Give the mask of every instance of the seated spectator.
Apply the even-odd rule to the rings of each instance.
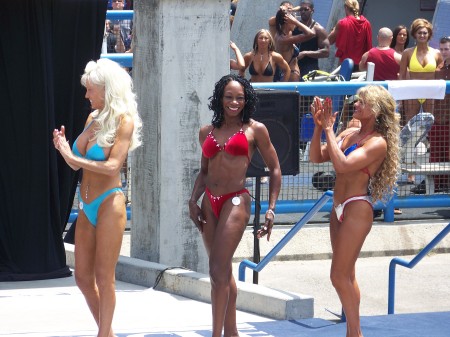
[[[399,66],[401,58],[401,54],[398,53],[393,49],[389,47],[393,37],[392,31],[388,27],[384,27],[379,30],[377,38],[378,42],[378,46],[371,49],[368,52],[364,53],[359,64],[359,70],[363,71],[367,70],[367,62],[371,62],[375,64],[374,75],[374,81],[398,80]]]
[[[251,77],[250,82],[270,82],[274,81],[275,71],[276,67],[280,69],[282,74],[281,79],[283,81],[289,81],[290,67],[281,55],[275,51],[275,46],[274,41],[269,31],[265,29],[261,29],[254,37],[253,50],[244,55],[244,66],[240,70],[240,75],[245,76],[245,71],[248,67]]]

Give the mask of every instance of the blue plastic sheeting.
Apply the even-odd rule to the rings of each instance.
[[[123,67],[132,67],[133,65],[133,54],[131,53],[111,53],[107,54],[101,54],[101,58],[107,58],[118,63]]]
[[[132,20],[134,11],[132,10],[108,10],[106,14],[106,19],[109,20]]]

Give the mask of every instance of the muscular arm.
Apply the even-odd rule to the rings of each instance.
[[[114,176],[119,173],[127,157],[130,143],[134,127],[134,123],[131,118],[126,116],[121,121],[116,134],[115,142],[111,149],[108,159],[104,161],[96,161],[80,157],[74,155],[68,143],[64,139],[60,138],[57,142],[57,149],[58,149],[68,165],[73,168],[82,168],[93,172],[110,176]]]
[[[246,70],[249,66],[252,60],[253,54],[252,52],[249,52],[245,54],[243,58],[244,60],[244,67],[240,69],[239,70],[239,76],[244,77],[245,77],[245,72]]]
[[[268,207],[275,211],[276,203],[281,187],[281,171],[279,162],[277,154],[275,149],[273,145],[270,140],[269,134],[267,129],[262,123],[254,122],[254,130],[255,144],[261,155],[270,172],[269,193],[269,203]]]
[[[353,151],[347,156],[340,149],[334,133],[333,127],[336,115],[331,113],[332,105],[331,100],[326,100],[323,106],[321,117],[321,122],[324,129],[327,141],[327,149],[332,163],[336,173],[348,173],[360,170],[378,160],[385,157],[387,149],[386,141],[381,137],[375,137],[369,140],[362,146]]]
[[[203,194],[205,190],[206,186],[206,179],[208,172],[208,159],[202,155],[201,159],[201,163],[200,170],[195,181],[191,196],[188,203],[189,205],[190,217],[197,227],[202,233],[203,229],[203,225],[204,221],[202,213],[200,208],[197,203],[200,198]],[[199,133],[199,139],[201,145],[204,141],[208,132],[208,127],[202,127]]]
[[[410,60],[411,52],[411,48],[410,50],[409,48],[404,51],[403,52],[401,57],[399,75],[399,80],[405,80],[407,76],[408,65]]]
[[[368,70],[367,69],[367,60],[369,52],[367,52],[363,54],[360,61],[359,66],[359,70],[362,71]]]
[[[315,124],[310,146],[310,161],[313,163],[321,163],[326,162],[330,160],[327,148],[327,144],[322,145],[321,140],[321,136],[323,129],[321,120],[322,112],[322,103],[320,102],[320,98],[316,96],[312,105],[311,106],[311,110],[313,115],[314,123]]]
[[[336,37],[338,33],[339,28],[339,24],[337,24],[332,30],[328,36],[328,40],[330,45],[333,45],[336,41]]]
[[[289,64],[286,61],[282,56],[281,54],[274,52],[272,53],[272,57],[276,65],[277,66],[282,69],[284,76],[282,81],[285,82],[289,81],[291,71],[290,68]]]
[[[241,52],[234,42],[230,42],[230,48],[234,51],[236,58],[236,60],[230,60],[230,68],[234,70],[239,70],[244,69],[245,71],[245,62]]]
[[[329,57],[329,53],[330,45],[328,38],[327,33],[323,27],[321,27],[317,22],[314,28],[314,30],[315,34],[318,39],[318,49],[314,51],[313,50],[305,51],[300,52],[299,57],[303,56],[307,56],[311,58],[327,58]]]

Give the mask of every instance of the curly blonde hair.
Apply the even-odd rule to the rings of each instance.
[[[141,139],[142,121],[137,110],[137,106],[136,97],[132,90],[133,86],[131,76],[117,63],[106,58],[95,61],[91,61],[87,63],[84,73],[81,78],[81,84],[86,87],[88,80],[91,84],[105,88],[105,103],[102,110],[95,110],[92,114],[98,125],[93,137],[97,139],[98,145],[102,147],[110,147],[114,145],[116,136],[116,132],[124,115],[130,116],[134,123],[134,128],[130,144],[129,152],[141,145]]]
[[[387,150],[386,157],[377,171],[370,180],[369,185],[370,194],[374,203],[378,200],[385,202],[393,195],[396,184],[400,161],[399,152],[400,115],[395,112],[396,108],[396,103],[392,96],[384,87],[377,85],[369,85],[359,89],[357,93],[364,103],[369,106],[376,118],[375,131],[381,134],[387,143]]]

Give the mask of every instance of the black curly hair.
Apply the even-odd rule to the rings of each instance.
[[[248,80],[244,78],[234,74],[224,75],[218,82],[216,82],[213,94],[209,99],[208,108],[214,112],[211,124],[216,128],[220,128],[224,120],[223,102],[224,90],[226,85],[231,81],[235,81],[241,84],[244,90],[245,100],[245,104],[244,108],[242,112],[242,123],[248,123],[253,114],[256,109],[256,105],[258,100],[256,93]]]

